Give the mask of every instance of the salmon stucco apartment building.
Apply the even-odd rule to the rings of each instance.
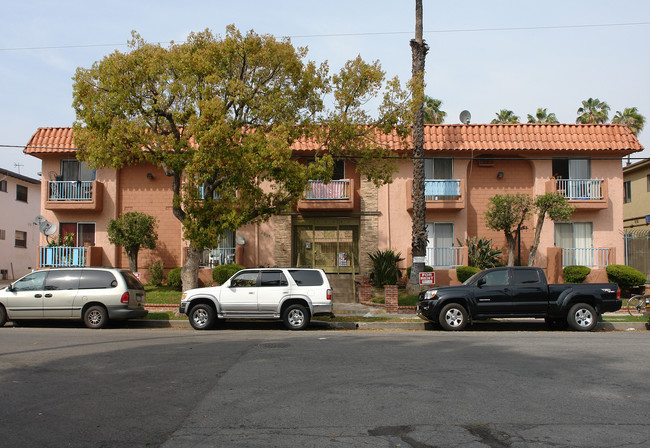
[[[577,208],[569,222],[545,222],[536,264],[557,274],[562,265],[581,264],[597,268],[623,261],[623,179],[621,158],[644,149],[627,127],[616,125],[548,124],[463,124],[457,125],[425,125],[426,216],[428,237],[427,264],[436,268],[438,284],[455,282],[454,266],[467,264],[467,252],[458,244],[469,236],[487,237],[506,252],[505,235],[488,229],[484,218],[489,198],[496,194],[523,193],[534,196],[557,190]],[[218,248],[205,248],[201,280],[210,280],[209,268],[218,264],[236,262],[248,267],[267,266],[311,266],[321,268],[333,276],[345,277],[352,273],[366,275],[371,269],[368,253],[392,248],[406,259],[400,266],[404,270],[411,264],[412,188],[411,152],[392,135],[378,137],[393,149],[397,170],[391,183],[378,188],[357,173],[353,161],[338,161],[333,182],[326,184],[314,179],[294,210],[271,218],[268,222],[247,225],[225,236]],[[168,269],[182,265],[187,254],[180,223],[172,215],[171,204],[172,196],[171,181],[161,169],[147,163],[118,169],[104,168],[93,171],[77,160],[72,128],[39,128],[23,151],[42,160],[43,179],[41,213],[65,233],[75,233],[77,247],[83,252],[83,263],[128,267],[126,253],[109,243],[106,230],[109,221],[130,210],[154,215],[159,221],[158,248],[140,251],[139,265],[143,275],[151,264],[160,259]],[[531,218],[521,230],[521,262],[526,264],[535,225]],[[314,155],[316,148],[306,141],[298,141],[293,148],[296,157]],[[41,266],[47,265],[48,254],[41,253]]]

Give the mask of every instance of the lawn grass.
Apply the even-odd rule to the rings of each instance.
[[[182,292],[178,291],[173,288],[166,286],[161,286],[145,285],[146,297],[146,302],[150,304],[176,304],[180,303]]]
[[[418,295],[410,295],[404,290],[398,290],[398,306],[416,306],[418,299]],[[380,304],[385,304],[384,290],[373,290],[373,296],[371,300],[372,302]]]
[[[648,322],[650,318],[641,316],[631,316],[628,314],[622,314],[618,315],[603,315],[603,321],[608,322]]]

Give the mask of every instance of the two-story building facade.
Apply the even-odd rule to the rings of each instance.
[[[624,180],[623,187],[623,200],[625,240],[625,263],[643,272],[646,276],[650,276],[650,160],[642,160],[635,163],[624,166],[623,171]]]
[[[538,124],[478,124],[474,125],[427,125],[425,129],[425,175],[426,215],[428,238],[427,263],[439,271],[441,282],[456,280],[447,272],[466,262],[459,242],[470,236],[491,238],[496,246],[506,251],[503,233],[489,230],[484,223],[489,197],[496,194],[523,193],[534,196],[557,190],[577,208],[570,221],[561,223],[545,222],[536,265],[547,267],[547,248],[562,247],[562,264],[583,264],[597,267],[623,262],[623,181],[621,158],[643,149],[636,138],[626,127],[616,125]],[[235,261],[246,266],[310,266],[322,268],[332,275],[367,274],[371,266],[368,254],[377,250],[393,249],[405,258],[401,268],[406,269],[411,263],[410,249],[412,220],[412,167],[410,143],[403,144],[393,135],[379,135],[378,139],[393,151],[397,170],[392,182],[379,188],[357,173],[353,160],[338,161],[333,181],[327,184],[314,179],[294,210],[271,218],[268,222],[249,224],[225,236],[219,248],[206,248],[203,264],[206,268],[222,263]],[[59,224],[62,232],[75,233],[78,246],[94,247],[92,256],[99,264],[128,267],[125,253],[109,244],[106,232],[108,221],[131,209],[150,214],[159,220],[159,241],[157,249],[141,251],[139,262],[143,273],[152,262],[159,260],[169,269],[183,264],[187,245],[183,240],[181,225],[171,213],[171,181],[160,168],[145,164],[123,168],[90,170],[75,158],[76,151],[71,128],[41,128],[34,134],[24,151],[41,159],[43,164],[42,212],[47,219]],[[521,230],[521,262],[526,263],[536,223],[531,218]],[[303,158],[315,153],[316,147],[301,141],[294,144],[294,154]]]
[[[41,209],[40,193],[41,195],[40,181],[5,169],[0,168],[0,208],[3,212],[0,221],[0,251],[2,255],[0,262],[0,279],[7,280],[16,279],[30,272],[38,267],[37,249],[40,243],[38,223],[34,222]]]

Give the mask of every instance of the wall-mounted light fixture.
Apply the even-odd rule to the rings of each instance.
[[[500,170],[497,174],[497,179],[502,179],[504,177],[504,173],[501,171]]]
[[[146,175],[147,179],[152,180],[153,180],[154,177],[152,173],[147,173]]]

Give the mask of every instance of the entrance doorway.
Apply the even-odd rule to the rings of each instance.
[[[359,221],[355,219],[337,218],[314,218],[306,219],[294,219],[292,236],[293,235],[292,265],[298,267],[309,267],[322,269],[327,273],[359,273]]]

